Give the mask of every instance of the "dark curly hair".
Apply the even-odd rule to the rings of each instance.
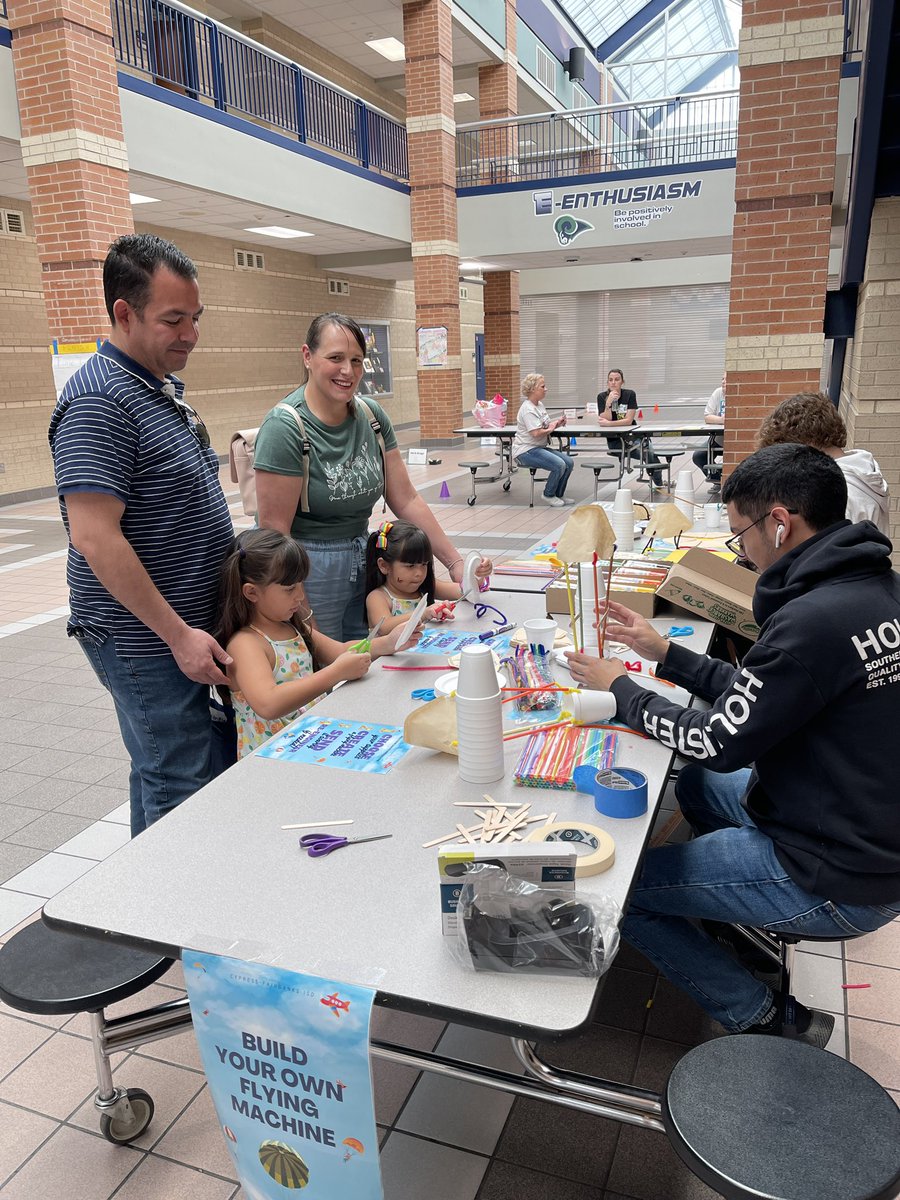
[[[847,429],[836,408],[829,398],[822,393],[798,393],[780,403],[762,422],[757,438],[759,448],[785,443],[798,443],[808,445],[824,451],[832,447],[843,448],[847,441]]]

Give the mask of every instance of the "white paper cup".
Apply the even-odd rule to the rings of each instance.
[[[564,706],[570,710],[576,723],[585,724],[610,720],[617,714],[617,704],[614,696],[611,692],[588,690],[579,690],[564,697]]]
[[[526,646],[536,646],[542,653],[549,653],[553,650],[558,626],[555,620],[548,618],[537,618],[528,620],[523,623]]]
[[[635,538],[633,513],[630,509],[627,514],[613,512],[611,522],[617,546],[621,549],[628,549],[633,548]]]
[[[612,510],[614,513],[621,512],[626,512],[633,518],[633,501],[631,489],[627,488],[619,488],[616,492]]]
[[[497,694],[497,678],[492,651],[486,644],[474,644],[463,647],[461,652],[456,692],[458,696],[473,699],[492,697]]]
[[[499,692],[490,697],[474,700],[458,695],[456,700],[459,770],[460,778],[468,782],[479,783],[490,783],[502,778],[504,771],[504,754],[501,701]],[[491,675],[495,674],[491,665]]]
[[[703,515],[705,527],[709,530],[719,530],[721,512],[719,504],[705,504],[703,508]]]

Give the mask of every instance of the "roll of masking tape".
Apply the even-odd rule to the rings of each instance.
[[[593,796],[596,810],[603,815],[620,819],[636,817],[646,813],[648,805],[648,785],[646,776],[638,770],[627,768],[617,768],[613,770],[598,770],[592,766],[576,767],[573,773],[573,780],[578,791]]]
[[[540,826],[530,832],[525,840],[529,842],[550,842],[567,844],[577,848],[576,877],[592,876],[608,870],[615,862],[615,843],[610,835],[598,827],[571,821],[558,821]]]

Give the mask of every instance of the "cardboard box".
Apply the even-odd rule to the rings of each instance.
[[[756,640],[759,630],[752,613],[752,602],[757,576],[744,568],[739,567],[708,551],[692,547],[671,569],[667,579],[659,588],[658,595],[690,613],[702,617],[752,640]]]
[[[649,618],[657,614],[659,607],[658,594],[646,588],[639,590],[616,588],[614,579],[610,595],[612,600],[624,605],[640,615]],[[547,616],[562,615],[568,616],[569,610],[565,579],[563,578],[549,585],[545,592]],[[582,565],[584,585],[587,589],[586,594],[589,598],[589,608],[593,605],[592,567]],[[575,588],[573,577],[573,593]]]
[[[438,863],[440,886],[442,933],[446,936],[455,936],[457,932],[457,904],[461,889],[465,881],[465,865],[480,861],[502,862],[509,874],[534,884],[561,890],[574,890],[577,853],[562,843],[542,843],[518,843],[508,846],[503,845],[477,844],[472,845],[450,844],[439,847]]]

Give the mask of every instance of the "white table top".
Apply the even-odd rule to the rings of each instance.
[[[554,431],[552,436],[561,437],[596,436],[611,437],[627,435],[652,436],[678,435],[699,436],[723,432],[724,426],[708,426],[702,418],[666,419],[644,419],[632,424],[617,422],[610,424],[600,424],[594,417],[572,418],[563,426]],[[453,433],[470,437],[514,437],[518,425],[508,424],[498,428],[486,428],[476,425],[470,425],[454,429]]]
[[[50,901],[43,911],[50,925],[149,947],[174,956],[184,948],[254,960],[377,988],[380,1003],[521,1036],[552,1037],[575,1031],[590,1018],[598,987],[592,980],[557,977],[524,978],[466,971],[455,962],[441,934],[436,849],[424,849],[421,844],[449,832],[468,810],[453,807],[452,800],[478,800],[486,790],[498,801],[531,801],[533,811],[605,826],[616,838],[617,861],[608,873],[578,881],[580,891],[612,894],[623,909],[653,821],[654,804],[646,816],[623,822],[599,816],[588,796],[567,792],[514,788],[511,772],[526,739],[506,743],[506,778],[488,787],[461,782],[455,758],[416,747],[387,775],[362,775],[329,768],[248,757]],[[375,662],[366,680],[345,685],[321,703],[323,715],[401,723],[414,704],[410,690],[429,685],[439,672],[388,672],[382,665],[427,665],[444,659],[403,654]],[[323,859],[309,859],[298,847],[299,832],[281,830],[282,823],[354,817],[354,825],[333,830],[359,835],[392,833],[389,840],[347,847]],[[623,732],[616,764],[639,767],[648,777],[651,799],[662,791],[672,755],[658,743]],[[542,597],[503,597],[513,617],[544,615]],[[711,627],[695,621],[698,632],[685,643],[705,650]],[[465,605],[459,606],[457,628],[485,627],[464,615]],[[685,695],[666,687],[671,698]]]

